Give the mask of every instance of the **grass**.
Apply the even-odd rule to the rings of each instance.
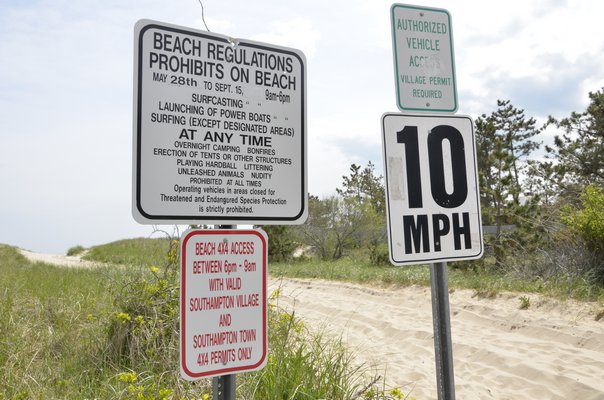
[[[336,261],[305,260],[289,262],[269,263],[269,272],[272,276],[279,277],[333,280],[373,285],[389,285],[408,286],[413,285],[430,286],[430,275],[428,265],[401,267],[386,265],[373,265],[365,256],[357,254],[351,257],[345,257]],[[571,279],[564,277],[553,278],[546,281],[539,279],[529,280],[500,273],[493,269],[473,270],[449,267],[449,288],[454,289],[472,289],[478,294],[486,294],[490,297],[497,293],[506,291],[525,293],[537,293],[552,297],[563,299],[574,299],[586,301],[604,301],[604,287],[592,284],[583,279],[577,278]]]
[[[527,296],[522,296],[519,298],[520,304],[519,309],[521,310],[525,310],[529,309],[530,305],[531,305],[530,300],[531,299]]]
[[[360,258],[350,258],[346,257],[335,261],[322,261],[313,259],[301,261],[274,263],[269,263],[269,273],[273,276],[280,277],[320,279],[379,285],[429,285],[430,281],[429,269],[425,266],[415,266],[402,268],[383,265],[375,265]]]
[[[155,239],[133,239],[120,241],[88,249],[87,259],[129,266],[91,269],[64,268],[28,261],[14,248],[0,244],[0,382],[0,399],[61,399],[65,398],[158,399],[205,399],[211,394],[210,381],[185,382],[178,375],[178,295],[177,242]],[[300,321],[277,306],[270,307],[269,328],[269,362],[264,370],[238,375],[238,399],[351,399],[362,393],[362,399],[407,398],[396,388],[387,391],[385,381],[376,378],[374,370],[357,363],[339,339],[308,330]],[[311,260],[283,263],[270,263],[269,270],[272,276],[325,279],[376,285],[430,285],[428,266],[396,267],[385,265],[377,266],[364,259],[362,253],[351,257],[329,262]],[[578,279],[522,280],[487,270],[474,271],[450,267],[449,285],[452,289],[461,288],[472,289],[479,295],[491,297],[502,291],[529,293],[535,292],[557,297],[604,301],[604,289]],[[604,310],[595,317],[603,318]]]
[[[269,272],[272,276],[279,277],[333,280],[373,285],[390,285],[407,286],[411,285],[430,286],[429,265],[398,267],[384,264],[376,265],[370,262],[367,255],[359,253],[333,261],[324,261],[313,259],[285,262],[269,262]],[[604,287],[592,284],[581,278],[556,277],[545,280],[537,279],[529,280],[485,268],[477,270],[449,267],[449,287],[453,289],[472,289],[478,294],[488,294],[491,298],[495,294],[501,292],[537,293],[556,298],[565,299],[569,298],[586,301],[604,301]],[[90,248],[85,258],[87,260],[143,266],[158,266],[165,262],[165,255],[171,243],[166,239],[150,239],[141,238],[123,240]]]
[[[47,398],[78,398],[91,397],[99,391],[96,382],[105,374],[98,362],[98,351],[103,341],[103,325],[98,317],[110,301],[106,288],[111,277],[91,270],[58,268],[40,263],[30,263],[13,248],[0,244],[0,338],[0,398],[12,399]]]
[[[205,399],[211,397],[210,380],[187,382],[180,378],[178,364],[178,274],[168,273],[170,264],[174,268],[175,252],[156,258],[149,257],[144,261],[135,261],[129,268],[107,267],[94,269],[66,268],[29,262],[14,248],[0,244],[0,399],[142,399]],[[238,375],[238,399],[349,399],[364,392],[364,399],[384,398],[385,383],[375,377],[367,367],[355,363],[353,356],[339,340],[307,330],[300,320],[274,305],[269,312],[269,364],[261,371]],[[130,243],[122,241],[102,247],[101,256],[116,246],[116,254],[133,244],[148,241],[138,239]],[[151,263],[160,267],[136,267]]]
[[[129,265],[134,266],[151,266],[160,265],[165,262],[165,258],[170,246],[170,239],[163,239],[137,238],[139,239],[128,239],[117,241],[102,245],[92,247],[84,257],[85,260],[96,261],[113,264]]]

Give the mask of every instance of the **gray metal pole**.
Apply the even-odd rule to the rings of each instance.
[[[433,323],[435,350],[436,371],[437,385],[438,400],[455,400],[455,391],[452,349],[448,286],[448,272],[446,263],[432,263],[430,269],[432,303]]]
[[[230,375],[225,375],[214,377],[212,381],[213,395],[212,400],[236,400],[236,375],[232,374]]]
[[[235,373],[230,375],[225,375],[214,377],[212,381],[213,395],[212,400],[236,400],[236,377]],[[236,229],[236,225],[215,225],[214,227],[218,229]]]

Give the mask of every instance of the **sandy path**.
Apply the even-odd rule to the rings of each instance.
[[[563,399],[604,400],[604,319],[595,322],[595,314],[599,307],[596,303],[562,302],[528,294],[531,305],[528,310],[519,310],[519,294],[502,294],[490,299],[476,297],[470,290],[458,290],[450,294],[456,397],[461,400],[506,399],[527,399],[536,400]],[[294,308],[297,316],[302,318],[313,327],[322,327],[344,338],[360,360],[385,367],[388,386],[400,386],[406,392],[413,388],[411,395],[419,400],[436,399],[433,334],[430,293],[430,288],[411,287],[394,289],[372,288],[353,284],[311,280],[271,280],[271,290],[281,286],[280,305]]]
[[[501,294],[494,298],[479,298],[468,290],[458,290],[450,294],[456,397],[461,400],[508,399],[552,400],[557,399],[604,400],[604,319],[595,322],[594,314],[604,307],[594,303],[564,302],[528,295],[531,305],[528,310],[519,310],[519,294]],[[430,288],[410,287],[393,289],[377,288],[346,283],[313,280],[271,279],[270,292],[281,286],[280,305],[291,308],[313,328],[326,330],[345,339],[359,361],[384,369],[388,386],[398,386],[419,400],[436,399],[434,355]],[[99,264],[64,255],[43,254],[20,250],[28,259],[65,266],[91,268]]]
[[[32,252],[27,250],[19,249],[22,255],[31,261],[36,262],[43,262],[45,263],[69,267],[90,268],[94,268],[105,265],[102,263],[89,261],[81,259],[82,255],[72,256],[53,254],[48,254]]]

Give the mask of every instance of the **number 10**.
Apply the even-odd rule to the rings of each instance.
[[[447,125],[438,125],[431,130],[427,137],[431,195],[438,205],[447,208],[454,208],[464,204],[468,194],[464,142],[462,134],[454,127]],[[405,126],[402,130],[397,132],[397,142],[405,145],[407,184],[409,204],[409,208],[423,208],[423,203],[420,170],[421,166],[418,139],[418,126]],[[453,183],[453,189],[451,193],[447,192],[445,184],[445,168],[443,156],[443,140],[448,140],[450,148]]]

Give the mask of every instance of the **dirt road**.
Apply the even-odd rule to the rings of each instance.
[[[524,399],[537,400],[563,399],[604,400],[604,319],[595,322],[595,313],[603,308],[601,304],[543,299],[536,295],[526,295],[530,300],[530,308],[520,311],[519,294],[501,294],[493,298],[481,298],[468,290],[457,290],[450,294],[456,397],[461,400],[508,399],[512,400]],[[359,360],[378,365],[386,370],[386,379],[389,386],[398,386],[419,400],[436,399],[434,352],[430,289],[417,287],[390,289],[374,288],[351,284],[311,280],[272,279],[271,290],[281,286],[281,305],[291,308],[313,328],[324,328],[335,335],[342,335]]]

